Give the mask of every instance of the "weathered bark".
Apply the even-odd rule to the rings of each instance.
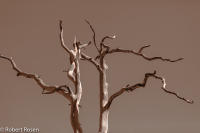
[[[83,132],[79,119],[79,111],[80,103],[82,95],[82,87],[80,77],[80,71],[78,59],[75,59],[75,67],[76,65],[75,74],[76,75],[75,78],[76,79],[75,82],[76,80],[75,85],[75,89],[76,97],[75,101],[72,102],[71,109],[71,124],[73,128],[74,132],[75,133],[83,133]]]
[[[101,58],[100,59],[100,64],[102,71],[101,69],[99,77],[100,83],[100,109],[99,124],[99,133],[107,133],[108,131],[108,120],[109,110],[105,109],[105,106],[108,102],[108,85],[106,77],[106,74],[107,66],[103,57]]]
[[[108,131],[108,122],[109,110],[103,110],[105,111],[101,111],[100,114],[100,122],[99,129],[99,133],[107,133]]]

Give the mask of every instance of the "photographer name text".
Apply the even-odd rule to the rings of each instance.
[[[16,128],[14,127],[10,127],[4,126],[6,127],[0,127],[0,133],[39,133],[40,132],[39,128],[35,128],[25,127]]]

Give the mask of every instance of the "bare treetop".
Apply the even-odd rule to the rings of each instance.
[[[59,30],[60,28],[59,34],[61,46],[66,52],[69,56],[70,68],[64,72],[67,72],[68,79],[73,82],[73,87],[69,87],[68,85],[48,85],[36,74],[28,73],[24,72],[18,68],[14,60],[6,56],[0,54],[0,58],[5,60],[9,62],[12,66],[13,70],[17,72],[17,76],[21,76],[26,78],[33,79],[42,89],[42,94],[52,94],[56,92],[59,94],[64,96],[70,103],[71,107],[70,120],[74,133],[83,133],[83,130],[79,120],[80,104],[81,101],[83,88],[82,87],[80,72],[80,60],[88,61],[90,63],[95,66],[99,74],[99,105],[100,109],[99,122],[99,128],[98,133],[108,133],[108,122],[109,110],[111,107],[113,101],[120,96],[126,92],[132,92],[137,89],[145,87],[149,78],[153,78],[158,80],[162,82],[161,90],[168,94],[172,95],[186,103],[193,104],[194,101],[181,96],[176,92],[170,90],[166,88],[166,83],[165,78],[161,76],[155,71],[151,73],[145,73],[143,81],[132,85],[128,84],[121,88],[110,96],[108,94],[108,90],[109,88],[107,80],[107,73],[108,68],[105,59],[106,56],[116,53],[126,54],[130,54],[135,55],[144,59],[151,62],[156,60],[166,62],[177,62],[183,60],[183,58],[174,59],[164,58],[160,56],[150,57],[144,54],[144,50],[151,45],[146,45],[139,48],[139,50],[132,50],[120,48],[112,48],[106,44],[106,40],[111,39],[111,40],[116,38],[116,35],[110,36],[104,36],[99,43],[96,40],[96,33],[94,28],[87,19],[85,21],[89,26],[92,32],[92,42],[88,40],[88,43],[82,43],[76,40],[76,36],[73,43],[73,49],[69,49],[67,45],[66,45],[64,41],[64,36],[63,23],[60,19],[59,24]],[[88,47],[93,41],[94,46],[97,51],[96,57],[91,57],[81,50]]]

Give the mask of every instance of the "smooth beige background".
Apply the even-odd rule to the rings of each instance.
[[[133,84],[139,82],[143,79],[145,72],[151,72],[155,70],[166,78],[168,89],[176,91],[181,95],[194,100],[195,104],[191,105],[183,102],[175,97],[165,93],[160,89],[161,83],[151,78],[146,87],[124,95],[118,98],[113,104],[110,112],[109,127],[109,133],[200,133],[200,92],[199,88],[200,46],[200,2],[196,0],[168,0],[164,1],[142,0],[135,1],[115,0],[109,1],[103,0],[99,1],[79,0],[39,0],[0,0],[0,53],[13,57],[20,68],[25,71],[39,74],[47,84],[61,84],[65,83],[70,84],[65,73],[61,71],[65,69],[68,62],[68,56],[60,46],[58,32],[59,34],[58,23],[59,18],[64,21],[64,34],[66,42],[70,48],[75,34],[83,43],[91,40],[92,34],[84,19],[88,19],[94,25],[98,38],[98,40],[105,35],[117,34],[117,40],[107,42],[114,48],[118,47],[130,49],[138,49],[142,46],[148,44],[153,46],[143,51],[150,56],[161,56],[174,59],[181,57],[186,59],[177,63],[169,63],[157,61],[149,62],[139,57],[133,55],[121,54],[112,55],[107,57],[107,62],[109,66],[108,77],[110,88],[110,94],[126,84]],[[27,126],[40,128],[41,133],[71,133],[72,131],[69,121],[69,106],[67,101],[61,96],[56,94],[52,95],[42,95],[39,87],[31,80],[20,77],[15,77],[16,73],[12,70],[10,64],[3,60],[0,60],[0,126],[19,127]],[[92,133],[97,132],[98,128],[98,73],[95,68],[90,64],[85,62],[81,62],[81,70],[83,86],[83,96],[81,104],[82,106],[80,115],[83,128],[85,133]],[[95,49],[91,46],[86,52],[91,56],[95,55]]]

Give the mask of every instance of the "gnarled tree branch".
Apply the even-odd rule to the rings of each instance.
[[[10,58],[6,56],[2,55],[0,55],[0,58],[4,59],[10,62],[12,66],[13,70],[15,70],[17,72],[17,76],[22,76],[26,78],[32,79],[43,89],[42,94],[51,94],[57,92],[60,94],[61,94],[69,100],[70,100],[70,103],[73,97],[73,93],[69,87],[65,85],[56,86],[58,85],[52,86],[48,85],[44,83],[44,82],[39,76],[35,74],[27,73],[24,72],[18,68],[15,62],[12,58],[12,57]],[[63,89],[62,88],[64,87],[68,89],[68,91],[67,91]]]
[[[146,86],[147,82],[147,80],[151,77],[156,78],[154,79],[159,79],[162,83],[163,84],[161,88],[163,91],[169,94],[171,94],[177,97],[177,98],[182,100],[188,103],[192,104],[195,103],[191,100],[189,100],[181,96],[177,93],[173,91],[171,91],[167,89],[166,88],[166,83],[164,78],[160,76],[157,75],[155,70],[153,73],[146,73],[144,79],[142,83],[138,83],[134,85],[130,86],[129,84],[124,87],[112,95],[110,97],[108,101],[108,102],[104,108],[105,110],[109,109],[114,99],[115,99],[121,95],[125,92],[133,91],[137,89],[138,88],[142,88],[140,87],[144,88]]]
[[[137,51],[124,49],[119,48],[111,49],[110,47],[110,50],[103,53],[103,56],[105,56],[109,54],[118,53],[128,53],[136,55],[144,58],[144,59],[149,61],[158,60],[170,62],[175,62],[185,59],[183,58],[179,58],[174,60],[167,58],[165,58],[157,56],[153,57],[149,57],[142,53],[142,52],[145,48],[150,47],[150,45],[146,45],[142,47],[138,50],[138,53]],[[98,58],[99,58],[99,56],[95,57]]]

